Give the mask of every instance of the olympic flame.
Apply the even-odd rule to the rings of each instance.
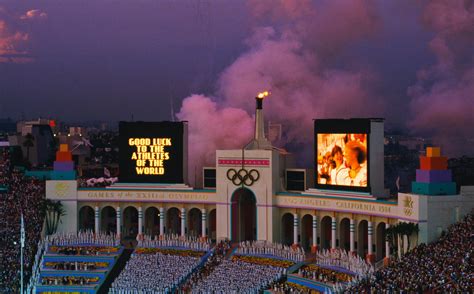
[[[258,93],[257,98],[262,99],[269,96],[271,93],[270,91],[266,91]]]

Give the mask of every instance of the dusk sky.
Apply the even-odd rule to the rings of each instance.
[[[303,0],[299,1],[239,0],[201,1],[197,0],[151,1],[96,0],[76,1],[12,1],[0,1],[0,117],[52,117],[67,121],[104,120],[108,121],[127,120],[133,115],[136,120],[170,120],[171,100],[178,118],[189,120],[193,128],[201,127],[220,117],[224,120],[220,126],[241,124],[241,136],[215,135],[218,131],[195,129],[196,137],[205,137],[219,147],[231,147],[247,138],[252,129],[253,95],[263,88],[271,88],[273,94],[266,102],[267,118],[284,124],[290,141],[307,142],[312,118],[325,117],[385,117],[387,126],[411,130],[415,134],[426,134],[442,141],[464,142],[473,136],[468,127],[474,125],[474,1],[460,0],[414,1],[410,0],[382,1]],[[466,152],[466,148],[447,146],[454,153]]]

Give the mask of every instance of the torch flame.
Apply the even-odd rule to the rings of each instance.
[[[260,99],[262,99],[269,96],[271,94],[270,91],[263,91],[265,92],[258,93],[257,97]]]

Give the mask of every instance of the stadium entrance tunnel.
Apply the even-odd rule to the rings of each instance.
[[[289,213],[285,213],[282,217],[281,224],[281,239],[283,244],[287,245],[291,245],[293,244],[294,224],[294,218],[293,214]]]
[[[90,231],[94,230],[95,221],[93,208],[89,206],[83,206],[79,211],[79,230],[82,231],[88,230]]]
[[[138,211],[135,207],[131,206],[129,206],[124,210],[123,215],[123,226],[124,228],[123,237],[127,239],[136,239],[138,232]]]
[[[155,236],[159,235],[159,210],[155,207],[150,207],[145,210],[145,220],[144,224],[145,230],[145,234],[151,236]]]
[[[301,221],[301,246],[307,251],[311,249],[312,241],[312,223],[313,219],[312,215],[308,214],[304,215]]]
[[[386,225],[383,221],[377,225],[376,232],[376,260],[378,261],[382,259],[386,256],[386,249],[385,245],[386,235]]]
[[[346,251],[350,251],[350,219],[348,218],[344,218],[340,221],[339,238],[339,244],[340,248],[346,250]]]
[[[322,249],[330,249],[331,247],[332,229],[331,231],[332,222],[331,217],[327,216],[326,216],[322,218],[321,223],[321,245]]]
[[[117,214],[116,216],[116,211],[113,207],[109,206],[107,206],[103,208],[102,209],[100,214],[101,216],[100,222],[101,226],[101,232],[103,232],[109,234],[116,234],[116,220]]]
[[[201,223],[202,219],[202,214],[201,210],[197,208],[194,208],[189,211],[188,218],[188,235],[195,237],[197,237],[201,236],[202,232],[202,227]]]
[[[168,209],[166,216],[167,222],[166,220],[167,227],[166,225],[167,230],[168,231],[164,233],[172,234],[176,234],[181,235],[181,224],[180,226],[181,218],[181,213],[179,209],[175,207]]]
[[[365,220],[361,220],[358,226],[358,234],[357,251],[360,257],[364,259],[368,252],[368,222]]]
[[[231,200],[231,209],[232,233],[231,237],[232,241],[237,242],[251,240],[256,240],[257,232],[256,215],[257,211],[256,204],[256,199],[252,191],[246,188],[238,188],[233,194]]]
[[[210,211],[209,216],[209,231],[208,233],[211,239],[211,240],[215,241],[216,239],[216,224],[217,226],[216,219],[216,209],[214,209]]]

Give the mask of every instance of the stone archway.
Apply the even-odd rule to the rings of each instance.
[[[365,259],[368,252],[368,222],[365,220],[363,220],[359,222],[358,227],[357,250],[358,254],[361,258]]]
[[[384,258],[386,254],[386,249],[385,245],[386,237],[386,225],[383,221],[377,225],[376,232],[376,261],[378,261]]]
[[[145,232],[144,230],[145,235],[148,235],[154,237],[158,235],[159,235],[159,210],[155,207],[150,207],[145,210],[145,218],[144,222]]]
[[[122,234],[123,238],[128,239],[136,239],[138,232],[138,211],[135,207],[132,206],[126,207],[123,212],[123,230]]]
[[[332,219],[330,216],[326,216],[321,219],[321,235],[320,233],[321,241],[321,248],[324,249],[329,249],[331,248],[332,228]]]
[[[304,215],[301,221],[301,246],[306,250],[310,250],[312,245],[312,222],[313,218],[312,215],[308,214]]]
[[[179,209],[174,207],[169,209],[166,212],[166,233],[169,234],[176,234],[180,235],[181,233],[181,213]]]
[[[339,248],[349,251],[350,249],[350,219],[348,218],[344,218],[340,221],[339,232]]]
[[[231,211],[232,231],[231,240],[237,242],[249,240],[257,240],[257,226],[256,222],[257,218],[256,199],[252,191],[247,188],[240,188],[235,190],[232,196],[231,201]]]
[[[109,234],[115,234],[117,233],[116,229],[117,219],[116,221],[117,216],[116,211],[113,207],[109,206],[107,206],[101,209],[101,222],[100,220],[101,227],[101,232],[103,232]]]
[[[209,231],[208,233],[211,240],[216,240],[216,209],[212,209],[209,213],[208,221],[209,227]]]
[[[80,231],[91,230],[93,231],[95,226],[95,219],[94,210],[92,207],[88,206],[83,206],[79,211],[79,218],[78,222],[79,228]]]
[[[292,245],[293,244],[294,226],[294,217],[292,213],[286,213],[282,216],[281,225],[281,238],[282,244],[288,245]]]
[[[194,208],[189,211],[188,216],[188,235],[196,237],[200,237],[202,233],[202,214],[201,210],[197,208]]]

